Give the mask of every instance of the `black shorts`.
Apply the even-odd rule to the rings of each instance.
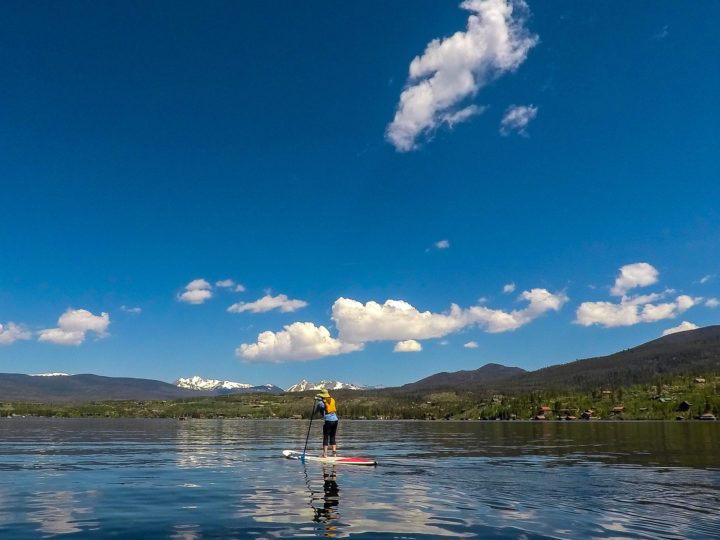
[[[323,425],[323,446],[329,446],[336,445],[336,435],[338,424],[338,420],[334,421],[325,421]]]

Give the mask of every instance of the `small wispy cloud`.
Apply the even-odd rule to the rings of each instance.
[[[466,348],[477,348],[479,347],[478,343],[474,341],[472,341],[465,343],[463,346]]]
[[[243,292],[247,289],[241,284],[237,284],[234,280],[230,279],[226,279],[224,280],[220,280],[215,283],[215,286],[221,288],[234,290],[236,292]]]
[[[394,352],[417,352],[422,351],[422,346],[418,341],[410,339],[411,340],[407,340],[401,341],[396,344],[394,348]]]
[[[716,276],[713,274],[709,274],[704,276],[699,280],[700,285],[701,284],[704,284],[708,282]]]
[[[235,313],[240,313],[246,311],[250,311],[254,313],[266,312],[274,309],[278,309],[282,312],[293,312],[308,305],[308,303],[302,300],[290,299],[284,294],[280,294],[274,297],[269,294],[253,302],[242,302],[236,303],[230,306],[227,311]]]
[[[526,128],[531,121],[536,117],[538,109],[535,105],[521,106],[511,105],[506,111],[500,123],[500,135],[507,136],[514,132],[524,136],[528,136]]]
[[[511,293],[515,291],[516,287],[515,283],[509,283],[503,286],[503,293]]]
[[[0,324],[0,345],[8,345],[20,340],[28,340],[32,338],[32,333],[26,329],[23,325],[18,325],[12,322],[8,322],[6,325]]]
[[[714,308],[720,305],[720,301],[717,300],[719,299],[714,298],[710,298],[705,301],[705,304],[707,307]]]
[[[178,295],[178,301],[193,304],[201,304],[213,296],[210,283],[204,279],[196,279],[186,284],[184,292]]]
[[[426,249],[425,252],[429,252],[435,250],[442,250],[447,249],[450,247],[450,243],[448,239],[443,239],[433,243],[432,246]]]
[[[143,310],[139,307],[131,307],[124,305],[120,305],[120,310],[127,313],[136,314],[140,314]]]

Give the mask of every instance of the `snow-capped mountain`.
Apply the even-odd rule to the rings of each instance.
[[[320,390],[324,389],[331,390],[359,390],[368,389],[368,387],[364,385],[345,383],[338,381],[329,381],[323,380],[317,383],[309,382],[306,380],[302,380],[302,381],[286,389],[285,392],[297,392],[313,390]]]
[[[175,385],[182,388],[186,388],[196,390],[228,390],[245,389],[255,386],[251,384],[228,381],[224,380],[206,379],[196,375],[188,378],[180,378],[172,383]],[[265,385],[269,387],[273,385]]]
[[[52,373],[51,373],[30,374],[30,376],[37,377],[65,377],[70,375],[66,373],[57,372],[54,372]]]

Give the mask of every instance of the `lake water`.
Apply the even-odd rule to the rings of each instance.
[[[1,418],[0,423],[0,538],[66,538],[286,538],[290,537],[423,538],[452,537],[517,538],[720,538],[720,424],[695,422],[578,422],[574,423],[341,421],[338,436],[341,454],[376,458],[378,467],[326,466],[283,459],[282,449],[302,449],[308,425],[306,421],[86,419]],[[313,423],[309,452],[318,453],[321,422]]]

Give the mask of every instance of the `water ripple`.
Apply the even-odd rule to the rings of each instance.
[[[272,538],[328,536],[366,538],[427,538],[452,537],[525,538],[711,538],[720,530],[720,518],[716,510],[720,501],[720,430],[717,425],[657,423],[577,424],[438,422],[342,422],[339,435],[342,453],[374,456],[381,464],[376,468],[331,467],[282,459],[281,450],[302,444],[308,424],[289,421],[224,421],[16,419],[0,423],[0,535],[15,539],[64,536],[92,538],[110,536],[190,539],[211,538]],[[309,445],[316,453],[320,434],[318,425]]]

